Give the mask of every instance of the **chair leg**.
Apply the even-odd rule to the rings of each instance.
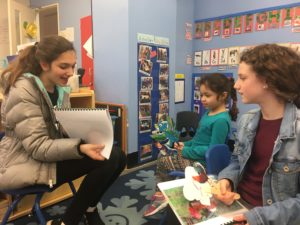
[[[12,203],[13,204],[10,204],[2,220],[1,225],[5,225],[6,224],[8,220],[10,215],[16,207],[19,202],[24,196],[25,195],[17,195],[15,199]]]
[[[35,212],[41,225],[46,225],[46,221],[41,211],[40,204],[41,199],[44,193],[40,193],[36,195],[34,206]]]

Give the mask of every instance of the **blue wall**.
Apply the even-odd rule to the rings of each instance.
[[[131,0],[129,2],[129,44],[130,48],[129,53],[129,63],[130,67],[129,71],[130,81],[129,90],[130,100],[128,110],[129,126],[128,152],[134,152],[137,150],[138,118],[138,111],[137,107],[138,103],[137,96],[137,44],[137,33],[151,34],[152,35],[169,38],[170,43],[169,50],[169,61],[170,74],[169,76],[170,84],[169,91],[171,100],[174,95],[174,84],[172,81],[174,78],[175,70],[175,54],[176,32],[176,2],[173,0]],[[169,106],[171,114],[174,111],[174,107],[171,103]]]
[[[78,61],[77,59],[78,67],[82,66],[81,65],[81,51],[80,44],[81,46],[80,25],[80,19],[87,16],[91,15],[91,1],[89,0],[75,0],[77,1],[69,0],[30,0],[30,4],[32,8],[37,8],[43,6],[52,5],[50,4],[58,3],[59,5],[59,29],[62,30],[66,28],[67,27],[74,27],[74,37],[75,39],[74,44],[75,49],[76,47]]]
[[[169,60],[170,68],[170,115],[173,117],[178,110],[187,110],[190,106],[189,100],[182,104],[174,105],[174,79],[175,73],[184,73],[186,77],[190,77],[192,72],[192,67],[185,65],[185,58],[187,54],[192,54],[192,41],[184,41],[184,26],[185,22],[193,22],[193,12],[194,0],[181,1],[167,0],[156,0],[104,1],[92,0],[95,65],[95,87],[97,100],[125,104],[128,109],[128,153],[137,152],[138,112],[137,105],[138,101],[137,96],[137,33],[151,34],[156,36],[169,38],[170,44],[170,56]],[[185,99],[190,99],[190,91],[188,91]],[[186,88],[190,86],[190,82],[186,82]]]
[[[185,23],[189,23],[193,24],[194,20],[194,15],[193,11],[195,2],[194,0],[186,0],[188,1],[177,0],[176,24],[176,40],[175,53],[176,51],[175,60],[175,73],[181,73],[185,74],[185,103],[175,104],[175,113],[170,115],[175,119],[176,112],[190,110],[191,106],[191,97],[192,75],[193,65],[186,65],[186,59],[187,55],[191,55],[193,57],[194,53],[193,52],[193,40],[185,40]],[[171,102],[174,102],[174,95],[170,96]],[[171,80],[170,83],[174,84],[173,80]]]
[[[213,37],[212,40],[207,42],[200,40],[194,39],[194,51],[228,47],[235,46],[240,46],[255,45],[263,43],[267,43],[274,42],[272,43],[289,42],[299,42],[300,38],[299,33],[292,33],[290,28],[281,28],[277,29],[257,32],[255,30],[251,33],[236,35],[232,35],[232,37],[224,39],[220,37]],[[195,20],[198,20],[223,16],[250,11],[290,4],[295,3],[299,3],[299,1],[293,0],[283,0],[263,1],[259,0],[245,1],[242,2],[238,0],[227,0],[225,5],[223,0],[212,0],[208,1],[200,0],[196,0],[195,8],[194,12],[195,16]],[[238,106],[240,110],[239,116],[245,112],[252,108],[257,107],[256,105],[247,105],[241,104],[240,99],[238,102]],[[237,68],[226,70],[226,72],[233,72],[235,79],[237,76]],[[217,67],[211,67],[212,69],[206,72],[217,72]],[[203,72],[198,68],[194,67],[193,71],[198,73],[199,72]]]

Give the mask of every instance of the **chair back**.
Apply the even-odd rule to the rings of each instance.
[[[218,175],[221,170],[222,170],[229,165],[231,156],[231,152],[229,149],[228,145],[224,144],[217,144],[215,145],[214,145],[207,150],[205,155],[206,161],[206,166],[207,174],[210,175]]]
[[[200,117],[198,114],[198,113],[191,111],[180,111],[182,112],[178,112],[176,116],[176,130],[179,131],[179,141],[186,141],[192,139],[195,134],[198,127]]]

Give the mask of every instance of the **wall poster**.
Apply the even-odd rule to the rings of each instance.
[[[164,120],[169,113],[169,48],[155,44],[149,43],[142,43],[142,42],[137,44],[137,67],[138,85],[137,83],[138,91],[138,147],[139,163],[155,159],[157,158],[158,150],[154,145],[150,136],[155,129],[155,125],[160,120]]]

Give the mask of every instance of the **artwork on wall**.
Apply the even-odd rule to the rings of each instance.
[[[217,64],[222,65],[227,65],[228,63],[228,48],[221,48],[219,51],[219,63]]]
[[[202,51],[198,51],[194,53],[194,66],[201,66],[202,64]]]
[[[213,66],[214,66],[218,65],[219,57],[219,49],[212,49],[210,54],[211,56],[210,65]]]
[[[239,62],[239,47],[230,47],[228,50],[228,64],[231,65],[237,65]]]
[[[210,41],[213,37],[220,36],[221,33],[223,38],[229,38],[235,35],[245,33],[250,33],[256,31],[265,31],[271,29],[278,29],[287,27],[291,27],[291,32],[300,32],[300,3],[293,3],[275,7],[268,8],[249,11],[244,13],[240,12],[233,14],[221,16],[213,18],[207,18],[200,20],[195,20],[195,31],[194,38],[205,41]]]
[[[202,54],[202,66],[209,66],[210,64],[210,50],[204,50]]]

